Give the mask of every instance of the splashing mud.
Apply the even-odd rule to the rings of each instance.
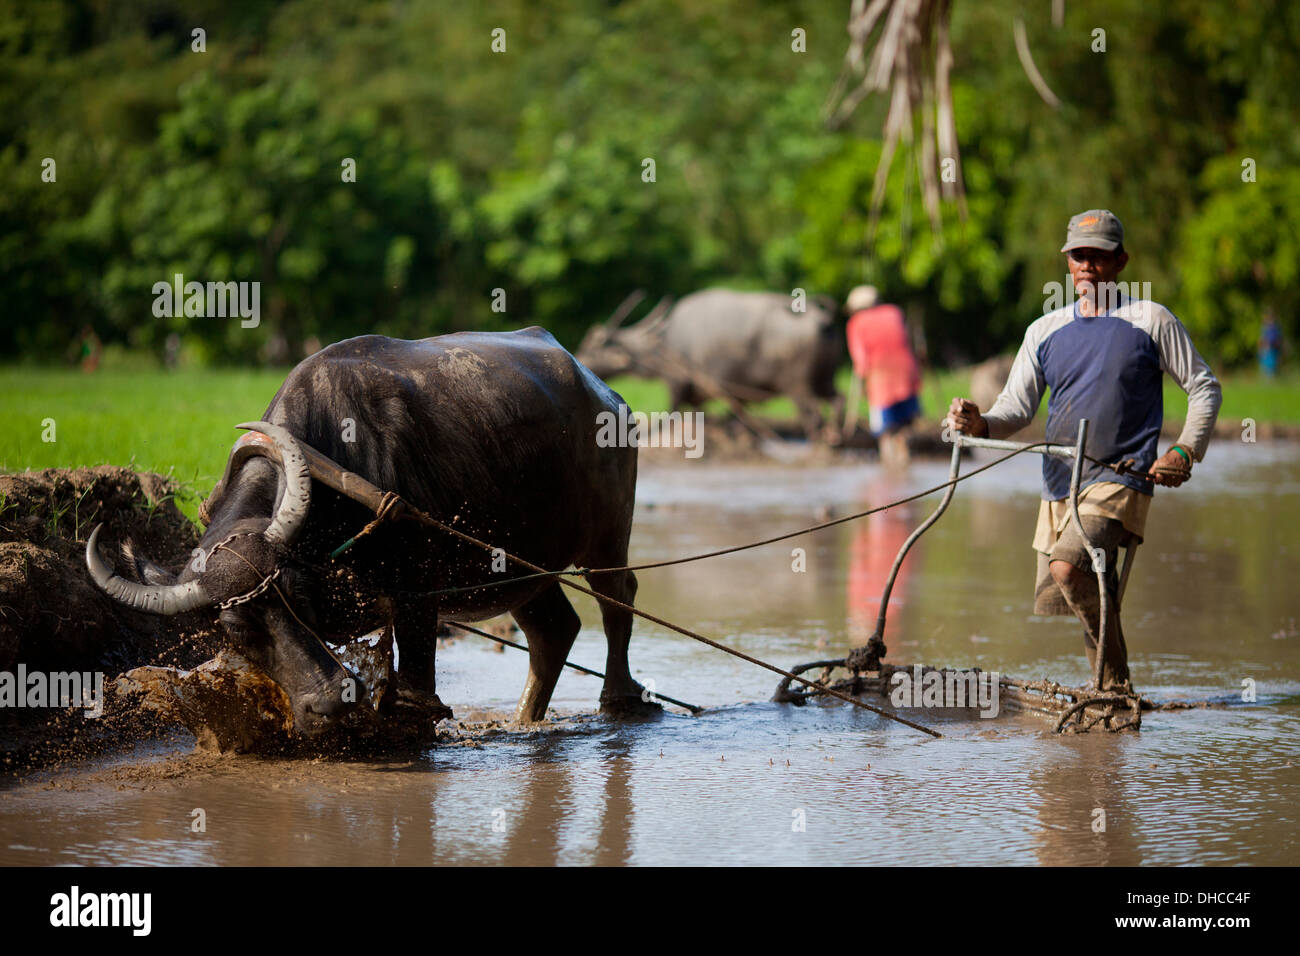
[[[354,676],[358,704],[329,732],[310,741],[294,736],[294,722],[288,695],[264,672],[237,652],[227,649],[192,670],[150,666],[134,668],[117,679],[114,689],[166,723],[179,723],[195,736],[198,749],[221,752],[272,753],[306,752],[329,753],[431,740],[436,722],[454,715],[435,695],[418,694],[398,684],[394,667],[393,638],[391,629],[374,641],[361,640],[335,650],[341,662]]]

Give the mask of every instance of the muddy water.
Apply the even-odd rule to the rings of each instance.
[[[645,723],[615,724],[593,717],[599,682],[567,672],[553,702],[563,717],[545,731],[459,738],[402,759],[365,762],[185,757],[191,742],[182,735],[125,757],[6,783],[0,794],[0,863],[358,864],[517,863],[1297,864],[1300,787],[1300,685],[1296,671],[1300,633],[1300,448],[1219,443],[1189,486],[1159,492],[1124,605],[1134,684],[1155,697],[1212,697],[1236,702],[1229,709],[1148,714],[1138,735],[1055,738],[1029,718],[960,719],[910,711],[947,735],[939,741],[840,703],[795,708],[768,703],[775,676],[639,621],[631,655],[637,676],[663,692],[711,708],[700,718],[671,713]],[[950,510],[914,550],[891,605],[887,638],[893,659],[963,666],[1077,683],[1087,678],[1081,638],[1071,621],[1031,617],[1037,463],[1026,456],[961,486]],[[642,573],[639,605],[784,666],[831,654],[871,631],[879,588],[897,546],[933,500],[802,539],[699,564]],[[874,464],[643,468],[633,559],[650,561],[742,542],[884,501],[943,480],[947,463],[916,463],[903,477],[885,477]],[[470,638],[440,651],[440,695],[464,717],[509,710],[524,681],[525,657]],[[585,626],[571,659],[602,668],[603,642],[594,606],[582,603]],[[1257,702],[1241,703],[1245,680],[1253,681]],[[192,829],[199,807],[207,829]]]

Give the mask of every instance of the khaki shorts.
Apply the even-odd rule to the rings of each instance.
[[[1137,543],[1141,544],[1152,496],[1115,482],[1098,482],[1085,488],[1080,492],[1078,504],[1080,516],[1086,519],[1090,514],[1120,520],[1127,529],[1135,535]],[[1071,511],[1069,498],[1041,502],[1032,545],[1039,551],[1050,552],[1058,536],[1071,524]]]
[[[1065,615],[1073,614],[1050,571],[1050,561],[1065,561],[1089,574],[1094,574],[1093,555],[1071,521],[1057,540],[1050,553],[1037,552],[1037,573],[1034,614],[1042,616]],[[1118,547],[1127,545],[1133,536],[1119,520],[1098,515],[1080,515],[1082,524],[1093,546],[1099,550],[1104,561],[1109,593],[1113,598],[1118,595]]]

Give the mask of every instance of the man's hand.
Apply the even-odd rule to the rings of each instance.
[[[1164,455],[1157,459],[1150,471],[1156,484],[1171,487],[1177,487],[1189,479],[1191,472],[1190,464],[1180,453],[1171,447]]]
[[[979,438],[988,438],[988,426],[977,405],[968,399],[954,397],[951,402],[948,413],[947,424],[957,432]]]

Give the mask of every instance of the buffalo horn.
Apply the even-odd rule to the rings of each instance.
[[[286,548],[295,539],[306,519],[311,500],[311,477],[307,460],[296,438],[283,427],[266,422],[241,423],[235,427],[258,431],[268,436],[276,446],[283,469],[285,486],[279,505],[270,525],[264,533],[264,537],[273,544]]]
[[[123,578],[115,574],[99,553],[98,538],[102,525],[97,525],[89,538],[86,549],[86,562],[92,578],[99,587],[115,599],[137,610],[167,616],[175,615],[207,606],[214,603],[196,579],[182,584],[162,585],[140,584]]]

